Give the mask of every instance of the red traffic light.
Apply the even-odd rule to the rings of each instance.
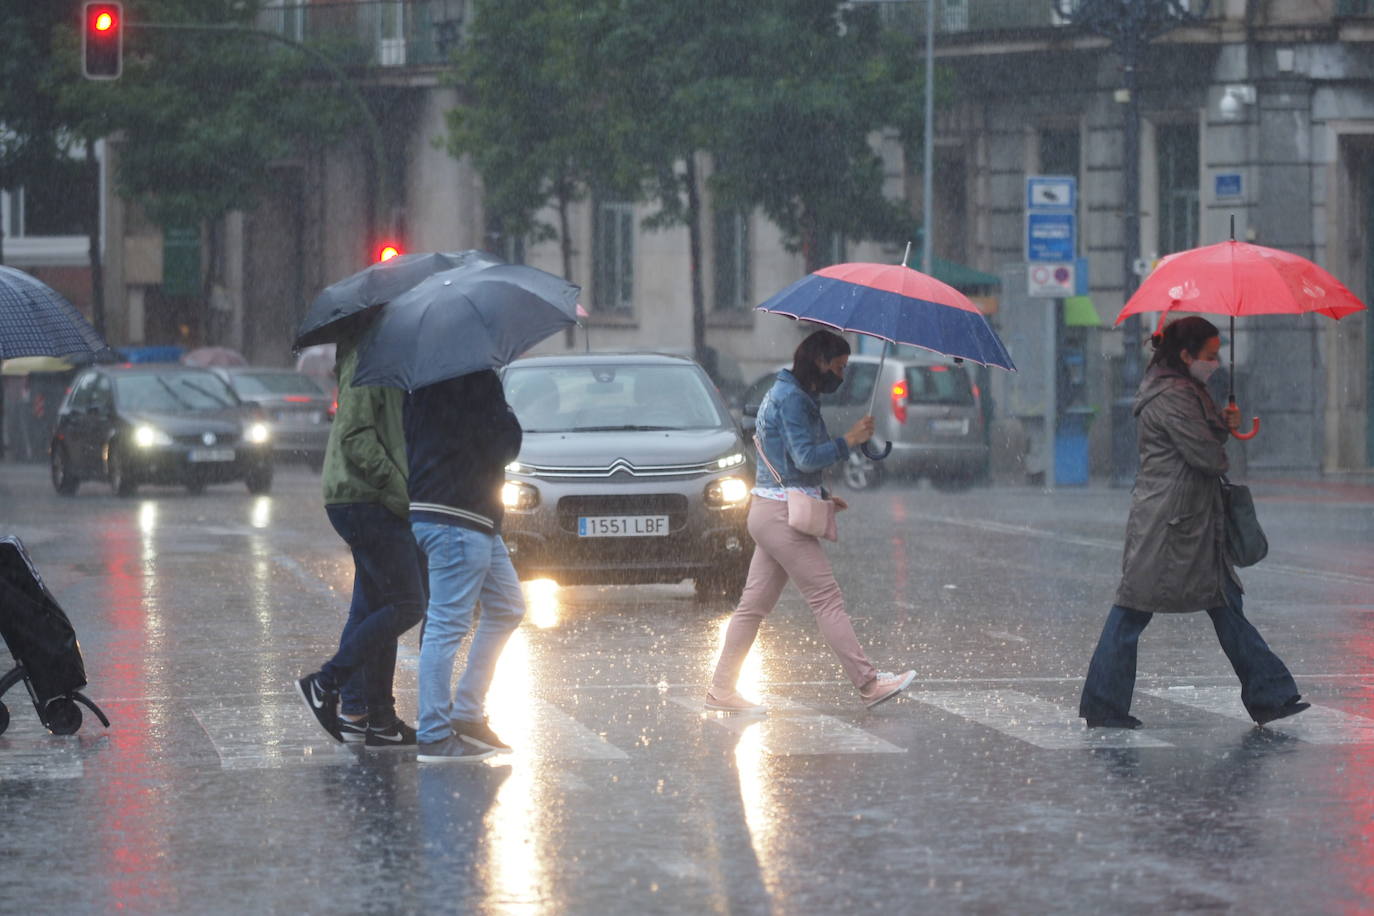
[[[401,254],[400,248],[397,244],[388,242],[383,244],[379,247],[376,260],[379,262],[387,261]]]
[[[122,71],[122,43],[123,27],[122,4],[117,2],[85,2],[83,6],[82,51],[83,75],[89,79],[103,80],[119,78]]]

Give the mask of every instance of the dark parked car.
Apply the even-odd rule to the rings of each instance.
[[[742,586],[753,547],[745,526],[753,463],[738,428],[703,369],[690,359],[660,354],[591,354],[518,359],[503,372],[507,396],[525,431],[520,457],[507,468],[503,533],[522,578],[550,577],[562,584],[675,582],[692,577],[699,595],[736,593]]]
[[[323,466],[333,412],[333,395],[325,392],[310,376],[290,369],[241,366],[211,369],[225,379],[243,401],[261,406],[270,418],[274,454],[278,461],[288,460],[305,461],[318,472]]]
[[[243,403],[222,379],[211,370],[177,366],[122,365],[89,367],[76,377],[62,404],[49,451],[53,485],[59,494],[73,495],[83,480],[107,480],[117,495],[130,497],[142,483],[180,484],[195,494],[210,484],[242,480],[253,494],[269,492],[273,475],[271,436],[268,420],[259,407]]]

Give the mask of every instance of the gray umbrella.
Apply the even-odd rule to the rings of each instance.
[[[579,287],[549,273],[523,265],[502,264],[475,271],[460,269],[435,274],[386,304],[361,340],[353,383],[357,385],[382,385],[412,390],[475,371],[503,366],[548,336],[575,323]]]
[[[28,356],[66,356],[80,354],[93,354],[106,349],[105,343],[78,310],[56,291],[28,274],[8,266],[0,266],[0,359]]]
[[[353,316],[387,302],[413,287],[422,280],[437,273],[459,268],[478,269],[504,263],[501,259],[479,249],[453,253],[421,253],[402,255],[370,265],[362,270],[325,288],[312,302],[299,327],[292,349],[298,351],[315,344],[337,342],[341,323]]]

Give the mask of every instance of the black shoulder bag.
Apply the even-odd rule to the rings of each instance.
[[[1248,486],[1231,483],[1227,478],[1222,477],[1222,493],[1225,515],[1225,547],[1233,564],[1238,567],[1248,567],[1256,564],[1266,557],[1268,550],[1268,542],[1256,515],[1253,498]]]

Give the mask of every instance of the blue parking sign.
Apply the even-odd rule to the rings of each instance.
[[[1076,223],[1075,214],[1071,212],[1045,212],[1032,210],[1026,213],[1026,244],[1027,260],[1031,262],[1064,263],[1074,261],[1076,254]]]

